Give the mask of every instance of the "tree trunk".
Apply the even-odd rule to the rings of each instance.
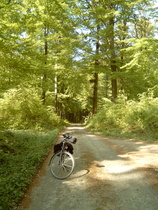
[[[94,73],[94,79],[93,94],[93,114],[96,114],[97,112],[98,97],[98,73]]]
[[[55,76],[54,81],[55,85],[54,83],[54,97],[55,95],[54,104],[54,109],[55,113],[58,113],[58,87],[57,80],[57,76]]]
[[[111,99],[114,103],[117,97],[117,79],[115,77],[115,73],[117,69],[115,62],[116,63],[115,47],[114,44],[114,17],[113,17],[109,19],[111,20],[109,21],[111,29],[110,38],[110,43],[111,59],[111,72],[112,76],[111,80],[112,92],[112,99]]]
[[[93,108],[92,113],[95,114],[97,113],[98,99],[98,72],[96,72],[92,75],[94,76],[93,82],[94,80],[93,93]],[[97,25],[97,34],[96,49],[96,55],[100,54],[99,53],[99,31],[100,27],[101,26]],[[95,71],[99,70],[98,69],[99,62],[97,58],[95,61]]]
[[[42,84],[43,84],[42,87],[42,98],[43,104],[45,104],[46,96],[46,89],[47,75],[46,68],[44,71],[42,81],[43,79]],[[44,49],[45,61],[45,65],[47,65],[47,60],[48,48],[48,44],[47,40],[48,30],[46,26],[45,25],[44,32],[45,41],[44,44]]]

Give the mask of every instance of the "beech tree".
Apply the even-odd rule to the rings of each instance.
[[[139,43],[140,38],[147,37],[153,37],[153,27],[150,22],[149,17],[150,10],[151,6],[151,2],[143,1],[135,1],[130,3],[127,1],[122,2],[120,1],[107,1],[109,2],[101,1],[89,1],[82,1],[82,4],[85,23],[84,22],[85,31],[85,35],[88,43],[91,39],[92,47],[92,56],[87,58],[95,61],[95,48],[93,42],[95,40],[97,40],[97,34],[94,33],[96,25],[100,23],[99,38],[100,36],[99,47],[99,55],[96,56],[99,61],[100,71],[105,73],[107,80],[111,80],[111,93],[106,91],[105,92],[106,97],[110,97],[114,102],[120,94],[124,94],[129,96],[130,87],[127,87],[128,83],[132,77],[137,77],[137,73],[132,75],[123,66],[129,62],[131,54],[127,55],[126,51],[130,45],[134,47],[131,38],[138,39]],[[138,88],[137,90],[141,92],[145,90],[145,85],[144,83],[142,90]],[[105,81],[105,86],[107,89],[107,84],[110,84],[109,82]],[[138,92],[136,92],[130,96],[136,96]],[[139,80],[140,79],[140,75],[138,75]],[[137,36],[133,35],[137,33]],[[87,51],[89,53],[89,47]],[[142,82],[137,82],[140,84]],[[86,32],[89,31],[89,34]],[[87,40],[87,36],[89,37]]]
[[[115,102],[119,96],[123,95],[129,99],[137,99],[139,94],[157,85],[157,41],[154,37],[155,31],[151,19],[157,18],[152,6],[153,1],[143,0],[139,1],[135,0],[133,2],[114,0],[107,1],[99,0],[77,0],[73,1],[69,0],[60,1],[42,0],[18,0],[14,1],[10,0],[0,2],[0,16],[1,20],[0,25],[1,28],[0,33],[0,94],[2,98],[4,93],[12,88],[18,89],[21,86],[36,88],[44,106],[52,106],[57,114],[64,118],[80,120],[82,115],[85,116],[90,113],[95,114],[98,110],[98,104],[101,105],[105,97]]]

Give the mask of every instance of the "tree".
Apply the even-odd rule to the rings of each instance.
[[[121,94],[130,99],[137,98],[137,95],[156,85],[158,80],[155,77],[157,70],[156,40],[153,39],[154,33],[154,29],[149,17],[149,14],[155,15],[154,12],[149,10],[150,6],[150,1],[134,1],[130,3],[127,1],[112,0],[108,1],[98,0],[88,0],[74,1],[66,0],[62,1],[26,0],[25,1],[18,0],[7,2],[3,1],[0,6],[1,27],[0,36],[0,60],[1,64],[0,69],[0,92],[1,96],[9,89],[21,86],[36,88],[38,93],[43,101],[43,106],[52,106],[58,115],[64,118],[81,119],[80,115],[85,115],[91,112],[94,114],[98,111],[98,105],[102,104],[105,97],[115,102]]]

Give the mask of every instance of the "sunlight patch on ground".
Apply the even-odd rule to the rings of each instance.
[[[118,154],[119,159],[108,160],[94,161],[90,162],[90,164],[87,164],[87,169],[85,168],[80,170],[73,173],[69,179],[64,182],[66,184],[70,186],[72,190],[76,190],[79,189],[81,190],[96,188],[101,185],[110,185],[112,180],[115,185],[117,183],[118,187],[123,189],[128,187],[128,185],[131,186],[135,183],[138,184],[139,180],[143,180],[145,176],[140,170],[141,168],[145,168],[151,165],[157,167],[158,165],[158,145],[143,145],[139,142],[140,145],[138,150],[122,154]],[[94,136],[90,134],[89,134],[88,136]]]
[[[132,181],[137,182],[138,179],[143,179],[143,175],[138,169],[137,165],[135,165],[135,163],[124,160],[116,160],[112,161],[106,160],[102,160],[104,161],[93,161],[87,170],[81,170],[74,173],[66,180],[63,183],[67,185],[72,189],[70,190],[84,190],[102,185],[109,186],[111,181],[117,182],[116,183],[123,188],[126,186],[127,187],[129,181],[134,182]],[[124,183],[123,185],[121,184]]]
[[[88,135],[85,136],[93,137],[96,136],[92,134],[88,134]]]
[[[141,146],[138,151],[129,152],[125,154],[121,155],[119,155],[120,157],[125,158],[129,158],[133,160],[137,165],[141,167],[142,165],[142,167],[146,165],[152,165],[153,167],[157,167],[158,169],[158,145],[147,145],[145,146]]]
[[[75,127],[67,127],[68,130],[82,130],[86,128],[82,127],[77,127],[73,126]]]
[[[122,160],[118,160],[110,161],[105,160],[103,161],[94,161],[90,167],[89,168],[90,171],[89,176],[95,180],[98,181],[104,181],[111,180],[120,182],[125,181],[131,180],[135,180],[142,177],[142,174],[138,172],[138,168],[136,164],[135,166],[135,163],[127,161]],[[94,183],[90,184],[93,185],[93,184]]]
[[[106,169],[107,172],[110,173],[114,174],[125,173],[135,169],[135,166],[130,164],[125,161],[119,160],[115,161],[112,162],[110,161],[109,165]]]

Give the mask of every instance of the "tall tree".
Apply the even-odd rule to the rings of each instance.
[[[129,98],[136,98],[139,93],[143,92],[157,84],[156,75],[157,65],[156,44],[156,40],[153,39],[154,31],[152,24],[149,17],[150,12],[149,8],[151,1],[145,0],[135,0],[131,3],[127,0],[123,1],[115,0],[106,1],[100,0],[65,0],[61,2],[60,0],[53,1],[49,0],[24,0],[26,1],[17,0],[15,1],[4,1],[0,3],[0,16],[1,20],[0,24],[1,28],[0,35],[0,94],[11,88],[18,88],[19,85],[29,85],[29,87],[36,87],[45,105],[54,106],[56,111],[60,116],[64,117],[80,119],[80,115],[90,112],[96,113],[98,105],[104,96],[115,101],[120,94],[123,94]],[[100,85],[103,91],[100,91]],[[88,82],[93,80],[93,83]]]

